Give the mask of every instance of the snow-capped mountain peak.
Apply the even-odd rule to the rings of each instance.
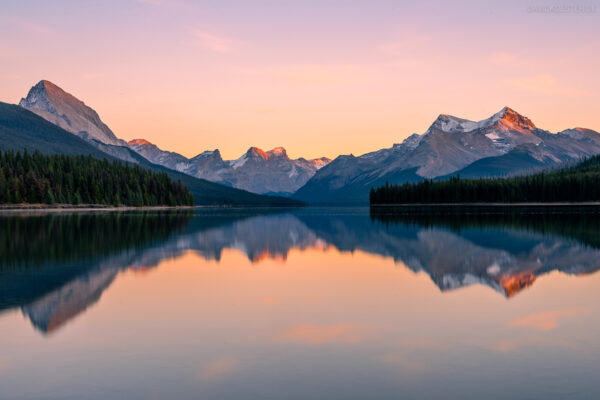
[[[465,132],[473,130],[477,128],[477,123],[475,122],[445,114],[440,114],[431,126],[427,132],[427,133],[431,132],[434,128],[441,131],[450,133],[454,133]]]
[[[530,119],[520,114],[509,107],[505,107],[489,118],[477,122],[460,118],[446,114],[440,114],[431,126],[426,133],[431,133],[434,129],[448,133],[463,133],[496,126],[504,130],[510,130],[522,132],[535,130],[537,128]]]

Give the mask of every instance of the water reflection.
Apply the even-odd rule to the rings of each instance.
[[[186,211],[163,213],[105,213],[54,215],[36,215],[10,216],[0,218],[0,304],[0,310],[16,307],[22,307],[23,312],[41,332],[50,333],[97,301],[102,293],[112,282],[120,270],[127,268],[140,268],[155,265],[161,258],[150,260],[142,256],[159,248],[167,238],[182,231],[192,218],[193,212]]]
[[[238,249],[254,264],[267,259],[285,262],[291,250],[315,249],[319,251],[334,248],[342,253],[359,251],[390,258],[416,272],[425,272],[443,292],[474,284],[482,284],[509,298],[533,284],[539,276],[555,270],[574,275],[596,272],[600,266],[600,215],[591,209],[549,209],[467,210],[381,210],[369,213],[366,209],[312,209],[265,213],[258,210],[204,210],[195,212],[109,213],[0,217],[0,311],[18,307],[37,329],[46,334],[55,331],[97,301],[119,273],[126,269],[143,270],[157,265],[167,259],[176,258],[191,250],[207,260],[220,260],[225,249]],[[306,326],[289,333],[290,337],[306,334]]]
[[[536,208],[520,207],[498,208],[434,208],[416,209],[384,209],[371,212],[372,220],[382,222],[395,237],[400,237],[413,227],[417,228],[416,240],[403,240],[394,247],[404,251],[398,258],[414,271],[425,270],[442,291],[478,283],[487,285],[509,297],[532,285],[538,276],[554,271],[575,275],[597,272],[600,267],[600,214],[593,208]]]

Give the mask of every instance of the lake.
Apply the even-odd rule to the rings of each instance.
[[[597,208],[428,209],[308,208],[295,210],[221,209],[0,215],[0,399],[434,399],[588,399],[600,396],[600,223]]]

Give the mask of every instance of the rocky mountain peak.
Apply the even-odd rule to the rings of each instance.
[[[133,146],[153,146],[153,144],[148,141],[144,139],[133,139],[128,142],[128,145]]]
[[[51,82],[47,80],[41,80],[29,90],[27,97],[21,99],[18,105],[40,116],[50,122],[86,140],[94,140],[102,143],[122,146],[127,143],[119,139],[114,134],[101,120],[97,112],[75,97]]]
[[[512,125],[521,129],[532,130],[537,129],[534,123],[528,118],[520,114],[514,110],[508,107],[504,107],[500,112],[495,115],[499,121],[503,121],[507,124]]]
[[[275,148],[270,150],[266,153],[276,156],[283,156],[287,157],[287,153],[285,148],[281,147],[277,147]]]
[[[49,112],[50,113],[56,113],[56,110],[48,98],[48,94],[46,86],[50,86],[57,87],[46,80],[41,80],[28,91],[27,97],[21,99],[19,103],[20,106],[29,109],[36,109]]]
[[[205,159],[212,159],[220,161],[222,161],[222,158],[219,149],[216,149],[212,151],[208,150],[201,153],[191,159],[192,161],[196,160]]]
[[[436,130],[448,133],[462,133],[497,126],[504,130],[529,131],[536,130],[537,128],[530,119],[520,114],[514,110],[508,107],[504,107],[499,112],[488,118],[477,122],[460,118],[446,114],[440,114],[430,127],[426,133]]]
[[[86,107],[84,103],[68,93],[53,83],[47,80],[42,80],[30,89],[26,98],[22,98],[19,105],[25,108],[32,108],[55,113],[57,112],[54,103],[58,102],[70,104],[73,107]]]
[[[309,160],[309,163],[315,167],[318,170],[330,163],[332,160],[329,158],[325,157],[322,157],[318,158]]]
[[[250,147],[246,153],[247,156],[255,158],[261,158],[265,160],[269,159],[272,155],[268,153],[257,147]]]

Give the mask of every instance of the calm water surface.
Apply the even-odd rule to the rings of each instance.
[[[587,399],[600,397],[600,257],[600,215],[591,210],[514,210],[501,213],[442,210],[380,211],[371,215],[368,209],[309,209],[275,212],[255,210],[210,210],[191,212],[145,212],[10,216],[0,217],[0,399],[454,399]]]

